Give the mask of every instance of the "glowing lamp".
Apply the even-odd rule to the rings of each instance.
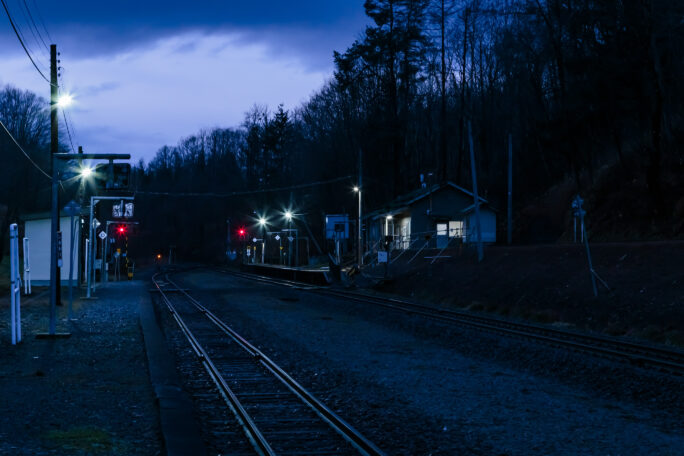
[[[87,178],[92,175],[93,171],[92,168],[85,166],[87,167],[83,167],[80,172],[80,176],[83,178]]]
[[[57,105],[61,108],[67,107],[73,103],[73,96],[69,94],[64,94],[60,96],[59,96],[58,100]]]

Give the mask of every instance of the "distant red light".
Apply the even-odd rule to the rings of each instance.
[[[244,235],[245,234],[245,230],[244,229],[240,229],[239,232],[240,235]]]
[[[125,232],[125,228],[123,227],[119,227],[118,229],[119,233],[123,233],[122,234]]]

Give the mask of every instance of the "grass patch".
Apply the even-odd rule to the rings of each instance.
[[[118,449],[117,443],[106,430],[92,426],[83,426],[81,427],[73,427],[66,430],[50,430],[44,437],[64,450],[81,451],[90,454],[106,454]]]

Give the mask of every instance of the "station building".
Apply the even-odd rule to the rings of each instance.
[[[382,207],[363,216],[366,228],[367,250],[376,250],[386,236],[391,236],[393,249],[406,249],[423,247],[426,241],[431,248],[443,248],[456,242],[470,243],[477,241],[476,223],[474,197],[471,192],[451,182],[447,182],[423,187],[399,197]],[[486,199],[479,197],[480,217],[482,242],[489,243],[496,243],[496,210],[490,206]]]

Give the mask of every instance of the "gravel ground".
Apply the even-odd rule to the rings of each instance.
[[[684,445],[681,404],[684,397],[683,379],[517,340],[488,335],[345,301],[255,283],[215,273],[195,272],[183,275],[183,283],[193,288],[192,294],[223,317],[236,330],[257,345],[310,390],[390,454],[463,454],[658,455],[679,455]]]
[[[75,301],[76,322],[66,321],[67,299],[58,310],[57,332],[71,332],[71,338],[52,340],[35,339],[35,335],[48,328],[48,298],[46,293],[35,293],[33,298],[22,298],[23,341],[15,347],[10,344],[8,299],[3,299],[0,311],[0,389],[2,396],[0,403],[0,455],[137,455],[152,456],[162,454],[158,423],[158,414],[150,385],[142,336],[138,319],[138,299],[148,299],[147,282],[135,281],[109,284],[106,288],[98,290],[99,299],[90,301]]]

